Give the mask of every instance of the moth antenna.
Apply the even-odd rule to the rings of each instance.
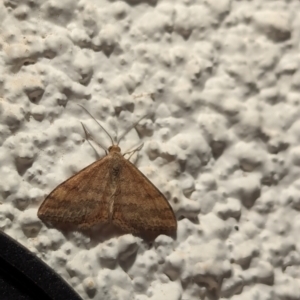
[[[98,122],[86,108],[79,104],[76,104],[86,111],[86,113],[88,113],[94,120],[102,129],[108,136],[110,139],[113,146],[114,144],[114,142],[112,138],[105,128]]]
[[[117,141],[117,145],[119,145],[120,142],[130,130],[134,128],[141,120],[147,116],[148,115],[145,115],[143,116],[131,126],[127,129],[125,131]]]
[[[85,133],[86,140],[87,140],[90,145],[99,156],[100,156],[97,152],[93,145],[91,144],[90,140],[92,140],[94,142],[105,151],[106,156],[107,155],[107,151],[102,145],[95,141],[91,134],[88,131],[82,122],[80,122],[82,126]]]
[[[143,142],[141,145],[140,145],[136,148],[134,150],[125,152],[123,155],[124,157],[126,154],[130,154],[129,158],[126,160],[130,160],[130,159],[134,154],[134,153],[139,151],[143,148],[144,144]]]

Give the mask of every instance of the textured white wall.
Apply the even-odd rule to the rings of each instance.
[[[35,253],[65,278],[84,299],[192,300],[197,299],[241,299],[245,300],[264,299],[300,300],[300,217],[300,121],[300,58],[299,53],[300,31],[300,4],[298,0],[284,1],[191,0],[181,1],[108,1],[84,0],[20,1],[6,0],[0,3],[0,77],[0,228]],[[177,240],[160,235],[151,247],[141,239],[128,235],[100,242],[75,232],[66,236],[56,229],[48,229],[37,217],[37,209],[47,194],[61,182],[95,160],[97,156],[86,140],[79,121],[83,121],[101,144],[110,146],[109,139],[76,103],[83,104],[114,136],[143,115],[148,115],[120,144],[123,151],[144,141],[145,146],[133,160],[137,166],[166,196],[179,219]]]

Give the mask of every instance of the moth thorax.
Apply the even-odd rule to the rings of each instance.
[[[116,152],[121,152],[121,150],[119,146],[117,145],[113,145],[108,148],[109,153]]]

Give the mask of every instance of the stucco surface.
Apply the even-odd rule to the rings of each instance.
[[[300,5],[299,1],[239,1],[235,0],[179,1],[102,1],[82,0],[22,1],[4,0],[0,7],[0,229],[23,244],[60,274],[84,299],[189,300],[199,299],[300,300],[300,217],[300,104]],[[78,232],[65,233],[45,226],[37,217],[37,208],[53,188],[103,155],[104,151],[92,142],[98,153],[87,142],[80,122],[84,123],[99,144],[110,147],[110,140],[94,121],[77,104],[85,106],[113,137],[119,135],[141,117],[146,116],[120,143],[123,152],[144,142],[144,148],[130,159],[163,193],[173,208],[178,220],[177,239],[161,235],[151,244],[129,234],[105,240],[86,236]]]

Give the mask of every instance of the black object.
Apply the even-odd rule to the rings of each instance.
[[[3,300],[83,300],[65,281],[41,260],[27,249],[4,233],[0,231],[0,299]]]

